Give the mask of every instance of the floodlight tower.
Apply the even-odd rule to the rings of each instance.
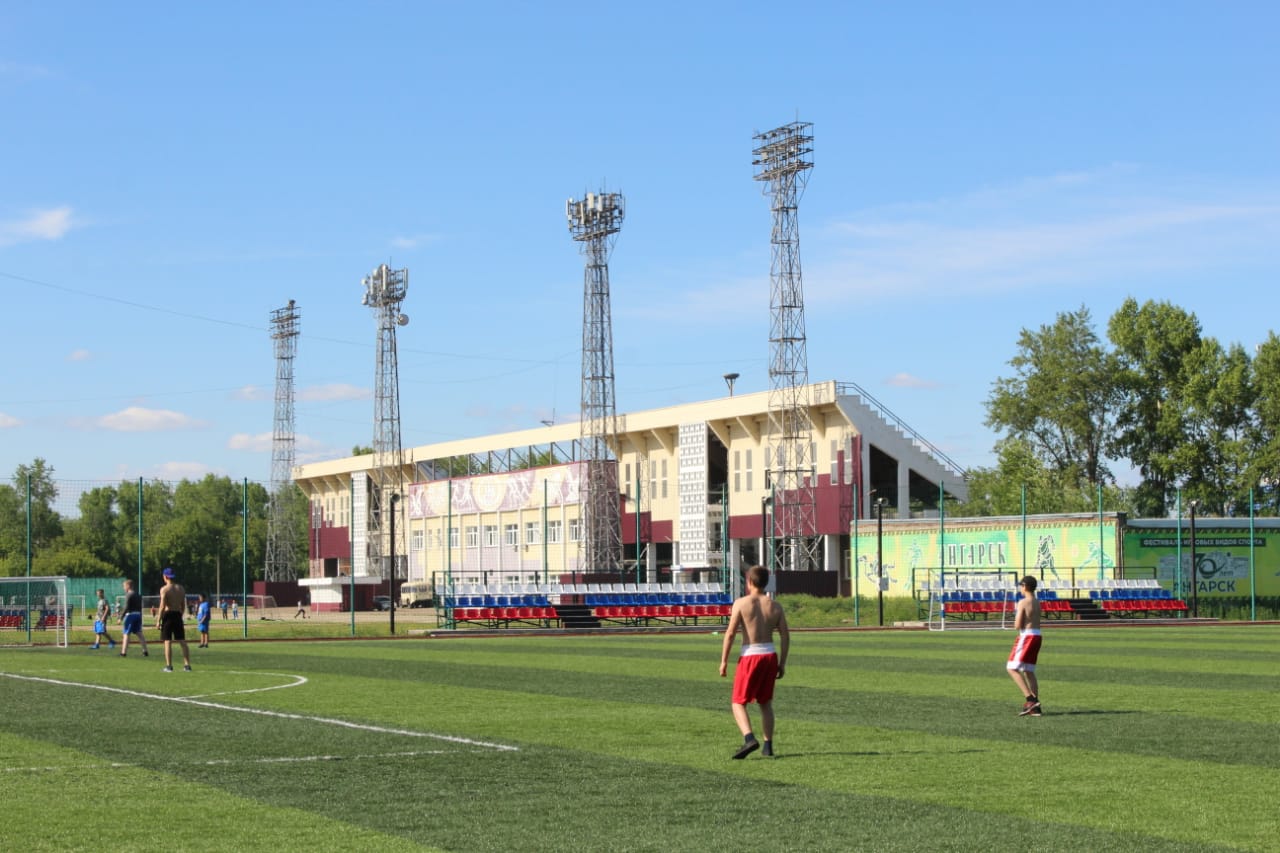
[[[292,470],[295,458],[294,381],[294,361],[296,354],[300,315],[294,299],[285,306],[270,313],[276,363],[275,400],[269,509],[264,576],[268,582],[296,580],[297,574],[295,558],[295,533],[292,522],[297,493],[292,481]]]
[[[395,598],[395,566],[383,560],[384,555],[406,554],[403,542],[384,541],[384,529],[403,537],[404,524],[394,525],[382,510],[395,511],[397,505],[391,496],[401,494],[403,487],[403,459],[399,397],[396,327],[407,325],[409,317],[400,311],[407,292],[408,269],[393,270],[383,263],[362,281],[367,290],[361,302],[374,310],[377,322],[377,341],[373,451],[374,455],[369,501],[368,541],[369,573],[391,580],[391,597]],[[400,501],[399,506],[406,506],[408,501]]]
[[[617,426],[608,265],[609,255],[624,218],[624,199],[620,193],[588,192],[582,200],[569,199],[566,203],[566,215],[572,238],[581,244],[580,250],[586,258],[584,282],[580,439],[587,474],[581,506],[584,537],[583,557],[585,571],[617,572],[622,566],[621,522],[615,451],[617,444]]]
[[[770,472],[774,494],[774,529],[782,550],[780,568],[806,571],[816,567],[818,552],[811,421],[809,411],[807,355],[797,209],[812,165],[812,123],[794,122],[754,136],[758,146],[753,150],[754,179],[765,183],[764,193],[771,198],[772,226],[769,431],[767,468]]]

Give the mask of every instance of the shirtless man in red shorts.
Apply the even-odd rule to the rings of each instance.
[[[719,672],[721,677],[726,676],[729,656],[737,633],[742,632],[742,650],[735,672],[732,700],[733,715],[744,738],[743,744],[734,755],[733,759],[743,759],[761,746],[752,731],[747,705],[754,700],[760,705],[763,739],[763,755],[773,757],[774,715],[772,705],[775,680],[783,677],[789,649],[789,630],[782,607],[765,593],[769,580],[769,571],[761,566],[753,566],[747,573],[747,594],[734,601],[724,637]],[[779,636],[778,648],[773,645],[773,633],[776,629]]]
[[[1006,665],[1010,676],[1024,695],[1025,703],[1019,716],[1042,716],[1042,710],[1038,694],[1038,681],[1035,673],[1041,642],[1041,609],[1035,593],[1037,582],[1035,577],[1028,575],[1020,581],[1019,586],[1022,596],[1017,605],[1014,624],[1014,628],[1018,635]]]

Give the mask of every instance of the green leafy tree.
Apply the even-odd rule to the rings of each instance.
[[[1127,458],[1143,479],[1135,491],[1136,510],[1143,515],[1157,517],[1167,514],[1176,489],[1188,479],[1185,448],[1192,439],[1193,400],[1190,390],[1197,373],[1197,356],[1203,344],[1201,326],[1195,315],[1166,302],[1147,301],[1141,305],[1129,297],[1113,315],[1108,324],[1108,337],[1116,347],[1122,400],[1111,445],[1114,454]]]
[[[58,489],[53,479],[54,469],[41,458],[37,458],[30,466],[18,465],[13,477],[13,484],[20,495],[25,495],[29,484],[30,533],[32,550],[37,553],[57,540],[62,534],[62,518],[53,508],[58,496]]]
[[[1116,378],[1119,369],[1114,356],[1101,346],[1086,307],[1075,312],[1059,314],[1054,324],[1034,331],[1023,329],[1019,338],[1017,354],[1009,361],[1016,375],[996,380],[987,402],[987,425],[1011,437],[1025,441],[1045,466],[1059,477],[1070,479],[1069,489],[1086,492],[1112,480],[1105,456],[1108,437],[1112,434],[1121,394]]]
[[[1179,472],[1185,475],[1184,491],[1188,497],[1200,499],[1217,514],[1232,515],[1239,509],[1238,502],[1249,490],[1250,459],[1258,437],[1253,411],[1256,396],[1250,360],[1238,343],[1225,350],[1212,338],[1203,341],[1189,357],[1186,375],[1185,402],[1190,439],[1181,445],[1173,455]]]
[[[1009,516],[1021,514],[1024,510],[1029,515],[1059,513],[1094,512],[1097,508],[1098,494],[1097,487],[1084,487],[1082,478],[1074,471],[1057,471],[1044,464],[1031,443],[1023,439],[1007,438],[997,442],[997,465],[993,468],[971,469],[968,481],[970,499],[953,510],[956,514],[971,516]],[[1128,491],[1112,485],[1103,486],[1103,506],[1112,511],[1131,511],[1132,496]]]
[[[25,504],[15,489],[6,484],[0,484],[0,576],[18,576],[26,574]]]
[[[1272,331],[1263,343],[1258,346],[1253,362],[1256,425],[1255,446],[1250,463],[1249,482],[1257,485],[1258,491],[1256,498],[1271,514],[1280,513],[1280,339]]]

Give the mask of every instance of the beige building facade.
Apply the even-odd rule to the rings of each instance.
[[[579,424],[575,422],[404,449],[403,493],[397,507],[396,577],[409,582],[458,581],[531,583],[592,570],[581,563],[582,535],[579,512],[586,465],[578,455]],[[771,497],[768,391],[618,415],[616,454],[624,567],[640,582],[668,581],[682,574],[716,576],[766,559],[772,532],[767,499]],[[962,470],[857,387],[832,381],[807,386],[813,466],[810,479],[814,494],[821,570],[848,573],[852,519],[872,517],[877,499],[887,519],[937,515],[940,497],[968,499]],[[318,608],[342,606],[344,588],[385,583],[386,566],[372,566],[365,557],[370,529],[366,512],[374,456],[356,456],[295,467],[294,478],[311,503],[309,578],[302,579]]]

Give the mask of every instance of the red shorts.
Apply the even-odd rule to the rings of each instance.
[[[776,653],[743,656],[739,658],[735,672],[732,700],[734,704],[747,704],[754,701],[760,704],[768,704],[772,700],[778,669],[778,657]]]
[[[1025,672],[1034,672],[1042,642],[1042,636],[1038,634],[1021,633],[1015,642],[1007,663],[1007,669]]]

